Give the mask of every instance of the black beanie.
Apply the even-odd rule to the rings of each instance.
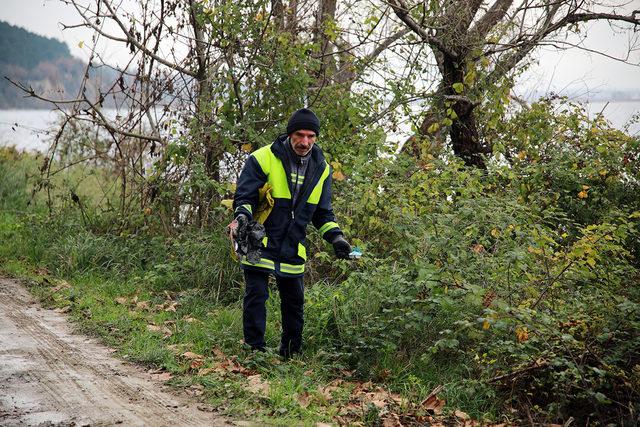
[[[306,108],[302,108],[293,113],[288,122],[287,129],[287,134],[290,135],[294,132],[298,130],[310,130],[315,132],[316,136],[318,136],[320,131],[320,122],[318,118],[312,110]]]

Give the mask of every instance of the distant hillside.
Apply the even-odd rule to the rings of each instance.
[[[9,82],[5,76],[32,88],[48,97],[56,100],[75,98],[80,85],[85,68],[85,64],[80,60],[72,56],[66,44],[58,40],[37,35],[19,27],[0,21],[0,109],[31,108],[50,108],[50,104],[31,98],[25,98],[25,94]],[[88,90],[88,94],[96,91]]]
[[[52,62],[58,59],[72,57],[66,44],[58,40],[41,36],[31,33],[24,29],[19,27],[13,26],[5,22],[0,21],[0,65],[8,64],[28,69],[39,66],[37,65],[44,61]]]

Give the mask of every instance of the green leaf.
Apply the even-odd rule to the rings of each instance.
[[[463,92],[464,88],[464,87],[463,83],[459,82],[452,84],[452,88],[459,94]]]

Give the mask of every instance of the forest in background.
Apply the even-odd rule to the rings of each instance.
[[[0,21],[0,109],[24,109],[31,108],[52,109],[51,104],[30,96],[7,79],[20,83],[40,94],[55,100],[66,100],[74,98],[82,86],[86,71],[90,73],[89,77],[95,83],[89,85],[89,96],[95,96],[95,88],[103,81],[112,81],[115,75],[110,69],[103,68],[99,71],[90,67],[81,60],[71,55],[68,46],[64,43],[58,40],[41,36],[30,32],[22,28]]]
[[[47,303],[70,312],[86,329],[103,337],[129,359],[149,365],[181,387],[192,388],[218,408],[232,415],[282,422],[321,422],[405,425],[445,422],[603,424],[635,425],[640,407],[640,230],[640,141],[559,96],[526,103],[511,96],[515,75],[527,68],[527,54],[559,33],[579,32],[581,22],[608,19],[627,31],[639,24],[636,14],[621,15],[588,9],[591,5],[568,2],[369,2],[363,6],[334,1],[184,2],[139,3],[137,11],[120,11],[111,1],[102,0],[91,7],[77,6],[78,14],[102,37],[122,38],[136,65],[135,72],[121,69],[110,90],[123,97],[114,119],[102,115],[100,100],[111,95],[108,91],[92,98],[81,91],[74,108],[64,110],[60,127],[48,153],[37,158],[5,149],[0,156],[0,256],[4,271],[31,279],[32,289]],[[288,115],[303,104],[315,109],[323,124],[320,144],[333,167],[334,207],[344,232],[365,254],[359,262],[337,261],[315,232],[309,237],[304,355],[294,362],[280,363],[273,354],[251,354],[240,345],[242,277],[230,258],[224,228],[232,215],[221,202],[233,193],[233,177],[247,153],[270,142],[284,128]],[[267,345],[276,346],[280,319],[269,317]],[[109,34],[95,20],[111,19],[121,33]],[[277,313],[278,295],[269,300],[270,313]],[[398,132],[407,129],[411,136],[397,144]]]

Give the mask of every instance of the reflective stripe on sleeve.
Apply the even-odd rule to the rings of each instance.
[[[251,215],[253,215],[252,208],[253,207],[249,204],[244,204],[242,205],[237,207],[235,212],[238,213],[239,209],[242,208],[246,209]]]
[[[325,223],[321,228],[320,226],[319,233],[323,236],[328,231],[335,228],[339,228],[339,226],[337,223],[333,222],[327,222],[329,223]]]

